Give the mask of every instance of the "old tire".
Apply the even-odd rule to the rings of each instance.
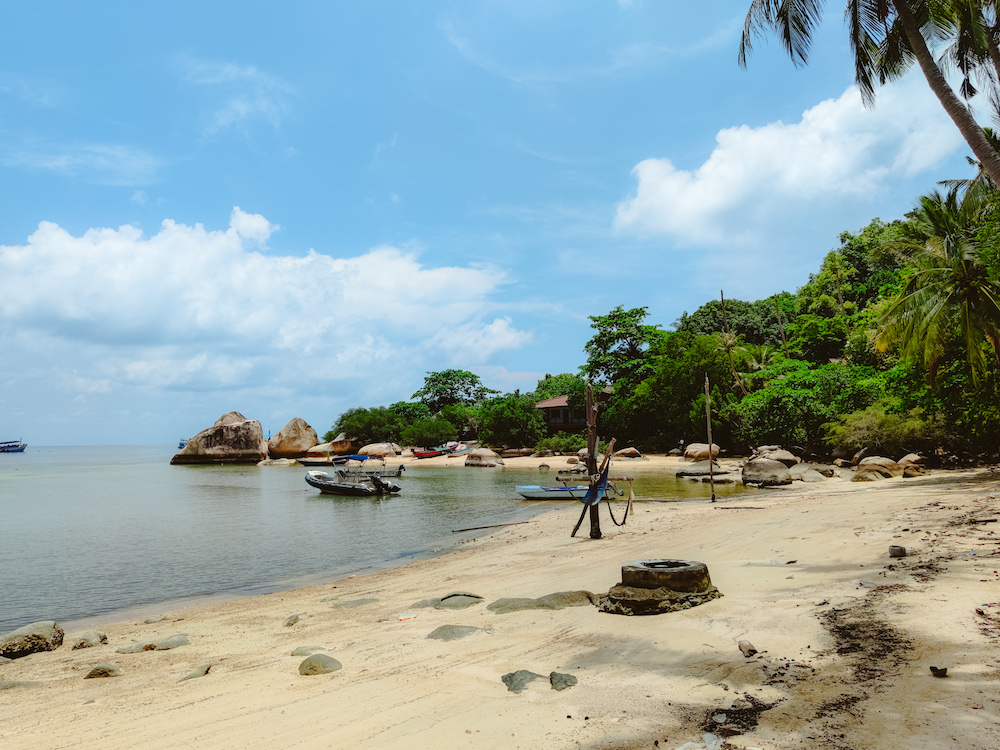
[[[703,562],[682,560],[646,560],[627,563],[622,566],[622,585],[631,587],[648,589],[665,588],[673,591],[694,593],[708,591],[712,585],[707,567]]]

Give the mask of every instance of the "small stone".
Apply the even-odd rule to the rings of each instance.
[[[73,643],[71,650],[75,650],[93,647],[104,644],[107,644],[108,640],[107,635],[102,632],[96,631],[90,631],[76,638]]]
[[[324,674],[334,672],[342,669],[342,664],[337,660],[325,654],[313,654],[304,660],[299,666],[299,673],[304,676]]]
[[[552,689],[559,691],[572,687],[578,684],[578,679],[575,675],[553,672],[549,674],[549,679]]]
[[[155,650],[161,651],[164,650],[168,650],[186,645],[190,645],[190,641],[186,635],[182,633],[180,634],[176,634],[159,643],[156,644]]]
[[[745,657],[748,658],[753,656],[759,652],[753,645],[753,644],[746,640],[742,640],[738,642],[738,647]]]
[[[473,626],[449,625],[443,625],[436,629],[426,636],[427,639],[431,639],[443,641],[453,641],[483,630]]]
[[[300,617],[298,614],[294,614],[285,619],[283,623],[283,627],[290,627],[294,625],[299,622]]]
[[[122,654],[129,654],[147,651],[156,650],[157,644],[152,642],[144,642],[140,643],[136,643],[128,646],[124,646],[117,649],[116,652]]]
[[[212,665],[210,664],[203,664],[184,677],[179,680],[180,683],[187,680],[199,678],[207,675]]]
[[[84,679],[117,677],[123,674],[121,668],[114,664],[110,663],[100,663],[91,669],[89,673],[85,677]]]
[[[529,683],[537,679],[546,679],[543,675],[531,672],[527,670],[519,670],[517,671],[503,675],[501,679],[507,687],[509,691],[518,694],[524,691]]]

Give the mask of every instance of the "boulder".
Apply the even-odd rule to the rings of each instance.
[[[342,669],[342,664],[337,660],[327,655],[318,653],[310,656],[300,663],[299,668],[300,675],[306,676],[331,673]]]
[[[802,463],[798,463],[788,467],[789,473],[793,480],[808,481],[820,481],[826,478],[834,476],[836,471],[834,467],[820,464]]]
[[[307,450],[307,455],[311,457],[325,457],[333,454],[340,455],[353,453],[353,441],[346,437],[346,433],[340,433],[334,440],[313,446]]]
[[[887,471],[889,476],[902,476],[903,471],[903,467],[892,460],[884,457],[876,456],[871,456],[862,459],[858,465],[859,469],[863,467],[874,466],[878,466]]]
[[[924,475],[927,473],[927,469],[917,464],[909,464],[903,467],[903,477],[907,478],[911,478]]]
[[[790,452],[782,449],[778,449],[762,452],[759,457],[779,461],[783,463],[787,467],[800,463],[801,460]]]
[[[747,462],[743,467],[742,480],[744,485],[752,485],[760,487],[779,486],[791,484],[792,479],[788,469],[783,462],[764,458],[756,458]]]
[[[26,625],[9,633],[0,639],[0,656],[12,659],[20,658],[30,654],[45,651],[52,651],[62,645],[64,637],[64,631],[55,621],[41,621]]]
[[[212,427],[200,432],[188,440],[186,446],[175,454],[170,464],[255,464],[268,457],[268,444],[263,435],[262,427],[258,421],[246,419],[236,411],[222,416]]]
[[[107,635],[102,632],[96,631],[90,631],[75,638],[71,647],[72,650],[95,647],[103,644],[107,644],[108,640]]]
[[[399,445],[392,443],[374,443],[362,447],[358,452],[359,454],[377,457],[394,456],[399,455],[402,451]]]
[[[268,451],[271,458],[297,458],[305,455],[309,450],[319,442],[316,431],[307,423],[297,416],[290,421],[275,435],[268,442]]]
[[[926,462],[926,457],[920,455],[915,453],[909,453],[897,462],[899,465],[904,467],[908,465],[919,465]]]
[[[480,467],[492,467],[504,465],[503,459],[495,452],[487,448],[475,448],[466,455],[465,466]]]
[[[857,482],[876,481],[887,478],[891,475],[881,467],[873,464],[865,467],[858,467],[851,478],[851,482]]]
[[[718,457],[720,450],[718,445],[713,443],[710,448],[709,444],[700,443],[691,443],[684,449],[684,459],[697,462],[706,461],[710,458],[714,459]]]
[[[614,457],[619,458],[642,458],[642,455],[640,451],[634,447],[627,447],[614,452]]]
[[[717,462],[712,462],[705,460],[684,467],[678,470],[676,476],[681,477],[687,477],[692,476],[696,477],[703,476],[708,476],[710,472],[716,475],[725,474],[725,473]]]
[[[123,674],[122,670],[118,665],[111,663],[100,663],[92,668],[85,677],[84,679],[105,678],[118,677]]]

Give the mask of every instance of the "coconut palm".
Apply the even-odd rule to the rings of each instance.
[[[976,192],[967,192],[960,200],[958,187],[952,187],[944,197],[936,191],[921,198],[896,247],[916,269],[906,280],[904,287],[880,316],[876,347],[883,352],[891,345],[898,345],[902,356],[921,360],[927,370],[929,383],[933,386],[938,365],[947,343],[957,336],[960,340],[972,372],[973,382],[977,384],[986,364],[989,349],[997,359],[1000,339],[1000,284],[989,280],[986,267],[978,261],[975,228],[985,203]]]
[[[989,37],[996,41],[995,30],[988,26],[987,16],[994,16],[997,3],[980,0],[847,0],[845,10],[855,67],[855,80],[866,106],[874,106],[876,82],[883,84],[900,76],[916,61],[931,88],[994,184],[1000,184],[1000,156],[990,143],[967,107],[949,85],[929,46],[948,41],[962,41],[959,57],[971,72],[984,70],[983,55],[989,56]],[[796,66],[807,64],[814,29],[822,18],[823,0],[752,0],[746,19],[739,49],[739,63],[744,68],[754,38],[769,28],[779,36],[782,45]],[[962,16],[958,9],[970,5],[971,11]]]

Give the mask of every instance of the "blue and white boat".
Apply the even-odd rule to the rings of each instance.
[[[0,442],[0,453],[20,453],[25,451],[27,444],[19,440],[17,441],[4,441]]]

